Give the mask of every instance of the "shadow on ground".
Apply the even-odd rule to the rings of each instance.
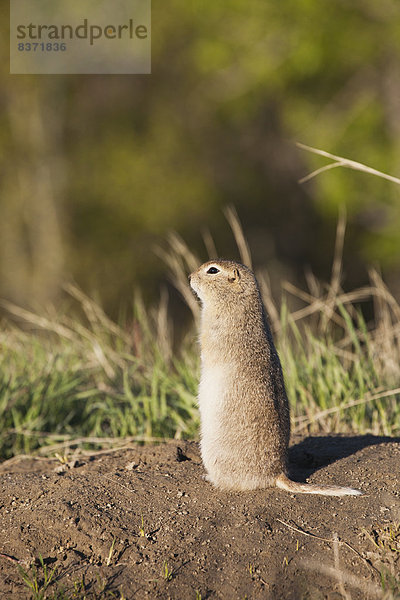
[[[309,477],[318,470],[335,462],[354,455],[365,448],[388,443],[393,444],[400,444],[400,437],[378,436],[370,434],[357,436],[336,435],[308,437],[296,443],[296,436],[293,440],[289,452],[290,475],[294,477]]]

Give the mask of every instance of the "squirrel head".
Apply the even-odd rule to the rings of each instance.
[[[189,282],[191,287],[201,301],[204,306],[210,305],[211,306],[222,303],[229,304],[233,303],[236,304],[243,303],[248,296],[258,295],[258,286],[254,275],[249,268],[239,263],[227,260],[216,260],[206,262],[189,276]]]

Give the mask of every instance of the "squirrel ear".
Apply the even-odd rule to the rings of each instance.
[[[228,277],[228,280],[230,283],[237,282],[239,281],[241,277],[240,274],[239,270],[236,268],[235,267]]]

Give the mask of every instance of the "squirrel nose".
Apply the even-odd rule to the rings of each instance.
[[[191,282],[191,274],[189,274],[188,277],[189,285]]]

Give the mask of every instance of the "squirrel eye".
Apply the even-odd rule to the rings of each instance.
[[[220,270],[215,267],[210,267],[207,271],[208,274],[215,274],[219,272],[219,271]]]

